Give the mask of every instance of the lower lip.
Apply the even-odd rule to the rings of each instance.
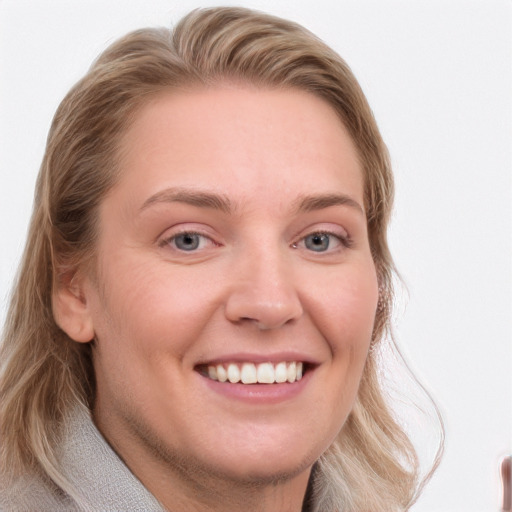
[[[309,369],[304,375],[301,380],[290,383],[258,384],[251,384],[231,383],[228,381],[223,383],[211,379],[203,375],[200,375],[208,387],[215,392],[226,397],[254,404],[277,404],[293,398],[300,394],[308,384],[314,371],[313,369]]]

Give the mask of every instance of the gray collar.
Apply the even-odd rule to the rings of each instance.
[[[105,440],[92,421],[90,411],[81,405],[74,410],[66,427],[60,459],[62,470],[76,491],[75,499],[82,510],[123,511],[134,511],[161,512],[165,510],[153,496],[131,472],[119,457]]]

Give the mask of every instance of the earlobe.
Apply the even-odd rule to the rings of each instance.
[[[64,277],[55,285],[52,298],[52,306],[54,318],[57,324],[72,340],[82,343],[90,342],[94,337],[94,328],[91,313],[87,299],[83,289],[82,281],[75,275],[71,277]]]

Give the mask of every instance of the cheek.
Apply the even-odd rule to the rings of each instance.
[[[114,271],[109,271],[108,278],[105,282],[103,295],[95,305],[95,326],[98,337],[109,341],[107,349],[138,352],[138,356],[152,357],[152,353],[165,350],[178,355],[183,354],[196,338],[198,333],[216,308],[216,303],[207,276],[197,275],[182,269],[177,273],[167,264],[144,265],[139,262],[117,260]]]
[[[317,327],[322,331],[329,342],[333,353],[349,351],[355,353],[361,351],[365,354],[372,335],[378,299],[378,285],[373,263],[369,263],[358,268],[332,273],[328,281],[324,281],[324,286],[315,289],[311,295],[313,297],[321,297],[314,307],[319,311],[316,316],[318,320]]]
[[[329,344],[332,355],[332,361],[336,370],[332,375],[331,388],[333,393],[332,397],[333,403],[337,404],[338,416],[344,422],[352,407],[357,394],[361,377],[363,373],[372,337],[378,298],[378,287],[377,280],[372,264],[364,268],[362,272],[349,274],[332,281],[333,289],[332,293],[325,297],[326,310],[329,311],[329,320],[323,333]]]
[[[370,342],[373,330],[378,298],[377,283],[376,280],[367,282],[357,282],[348,284],[344,294],[340,299],[340,319],[342,327],[348,338],[354,340],[355,343],[363,342],[363,345]]]
[[[164,404],[173,393],[173,389],[182,389],[186,387],[180,380],[183,368],[189,365],[191,349],[201,333],[211,314],[211,298],[197,282],[178,272],[171,274],[169,266],[133,264],[118,259],[116,267],[108,273],[108,280],[104,278],[104,293],[96,295],[94,307],[95,327],[97,338],[94,360],[98,389],[102,391],[101,399],[112,408],[128,409],[129,404],[137,404],[141,407],[147,407],[148,396]]]

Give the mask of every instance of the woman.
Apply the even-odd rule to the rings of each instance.
[[[387,331],[391,310],[393,265],[385,239],[394,187],[387,154],[369,107],[353,75],[339,56],[301,27],[287,21],[243,9],[219,8],[192,12],[173,30],[142,30],[130,34],[107,49],[58,107],[38,182],[31,228],[4,335],[0,386],[3,490],[0,501],[5,510],[306,510],[321,511],[406,510],[416,499],[420,485],[415,449],[387,406],[377,375],[378,347]]]

